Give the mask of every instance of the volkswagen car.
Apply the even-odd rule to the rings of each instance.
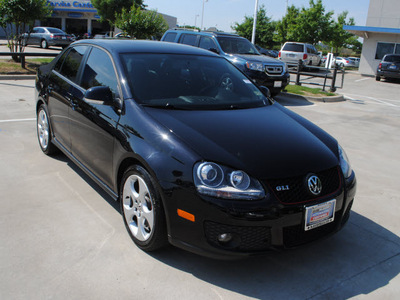
[[[293,248],[328,236],[340,230],[348,220],[356,190],[356,178],[344,150],[334,138],[309,121],[280,105],[271,98],[267,88],[257,86],[241,71],[221,56],[203,49],[179,44],[150,41],[118,40],[82,40],[72,44],[49,64],[38,69],[35,90],[37,121],[37,133],[40,149],[49,156],[60,150],[86,173],[115,200],[120,202],[122,218],[128,232],[135,244],[144,251],[153,251],[170,244],[203,255],[219,258],[231,258],[264,253],[272,249]]]

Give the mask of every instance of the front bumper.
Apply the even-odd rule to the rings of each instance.
[[[290,76],[289,72],[287,72],[281,75],[274,75],[274,76],[266,74],[265,72],[252,71],[248,70],[247,75],[255,81],[257,85],[262,86],[269,88],[272,94],[277,94],[282,90],[289,84],[290,80]]]
[[[194,191],[178,189],[169,194],[167,201],[174,204],[167,207],[170,218],[170,232],[169,239],[170,243],[176,246],[198,254],[214,258],[225,259],[262,254],[274,249],[280,249],[293,248],[319,239],[330,235],[340,230],[348,220],[356,189],[356,179],[354,174],[344,182],[341,187],[335,194],[324,197],[311,202],[296,204],[283,204],[270,192],[265,199],[257,201],[231,201],[219,199],[199,197]],[[328,201],[336,198],[335,221],[308,231],[304,231],[305,207]],[[181,209],[195,215],[195,223],[177,216],[176,209]],[[223,233],[231,233],[235,237],[228,243],[220,243],[217,237]]]

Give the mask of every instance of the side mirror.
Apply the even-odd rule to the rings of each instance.
[[[208,50],[217,54],[219,54],[219,51],[215,48],[209,48]]]
[[[270,90],[266,87],[265,86],[261,86],[259,87],[262,92],[267,98],[271,98],[271,94]]]
[[[96,104],[109,105],[113,105],[113,96],[111,90],[108,86],[96,86],[90,88],[86,91],[84,96],[86,101],[90,103]]]

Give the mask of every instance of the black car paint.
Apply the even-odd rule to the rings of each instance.
[[[155,42],[107,41],[83,41],[75,44],[101,47],[113,57],[115,70],[119,81],[120,103],[109,107],[84,101],[84,90],[75,83],[64,79],[52,69],[58,58],[48,66],[39,68],[36,85],[37,108],[43,103],[50,114],[50,125],[55,133],[54,140],[56,145],[114,198],[118,199],[119,185],[124,169],[132,164],[142,164],[156,180],[165,209],[169,241],[175,245],[197,253],[218,257],[222,257],[257,254],[261,251],[235,251],[211,245],[204,236],[204,223],[210,220],[232,226],[272,227],[271,248],[287,247],[282,239],[282,227],[303,223],[304,204],[286,205],[279,201],[271,187],[263,183],[267,194],[265,198],[255,201],[228,200],[198,195],[193,182],[193,167],[196,162],[207,160],[228,165],[240,169],[259,179],[280,178],[318,172],[324,169],[335,167],[339,169],[341,185],[334,194],[312,199],[307,205],[319,203],[332,199],[337,199],[336,213],[338,222],[330,233],[337,232],[344,224],[341,220],[349,208],[354,197],[356,183],[354,173],[346,180],[340,170],[336,140],[310,122],[276,103],[260,108],[219,111],[192,111],[170,110],[143,107],[135,102],[125,80],[123,68],[118,53],[123,52],[153,52],[175,53],[218,56],[212,53],[192,47],[165,43],[160,50]],[[196,223],[177,216],[177,208],[191,212],[196,215]],[[59,136],[59,130],[66,126],[72,137]],[[77,77],[81,75],[81,68]]]

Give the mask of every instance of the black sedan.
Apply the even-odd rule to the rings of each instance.
[[[378,66],[376,76],[376,80],[379,81],[381,80],[381,77],[393,79],[400,79],[400,54],[386,54],[382,59]]]
[[[220,258],[256,254],[272,249],[290,248],[319,239],[340,230],[348,220],[356,189],[356,179],[345,153],[336,140],[315,125],[270,99],[268,89],[258,87],[245,75],[225,59],[209,51],[185,45],[150,41],[110,40],[82,40],[71,45],[48,65],[39,68],[36,83],[37,134],[42,151],[49,155],[59,149],[81,168],[113,198],[120,201],[122,216],[129,234],[138,247],[146,251],[159,249],[168,243],[197,253]]]

